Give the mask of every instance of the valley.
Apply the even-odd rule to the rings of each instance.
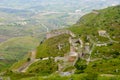
[[[120,9],[120,5],[113,7],[108,7],[108,8],[97,11],[98,14],[92,12],[83,16],[80,20],[82,20],[83,21],[79,21],[75,24],[70,27],[62,29],[56,30],[51,31],[46,33],[46,38],[42,40],[36,49],[30,52],[29,53],[24,59],[19,61],[12,66],[8,71],[3,74],[3,78],[8,78],[8,77],[13,80],[16,80],[19,76],[19,80],[32,80],[36,79],[41,80],[52,80],[57,79],[59,80],[64,79],[66,80],[71,79],[75,80],[82,79],[88,80],[90,79],[95,80],[93,79],[100,80],[111,80],[109,79],[119,80],[120,78],[120,61],[119,57],[120,53],[119,34],[120,26],[118,22],[120,20],[119,15]],[[101,16],[108,16],[107,18],[105,17],[104,18]],[[113,27],[115,27],[114,30],[113,29],[112,31]],[[108,13],[112,13],[108,15]],[[112,25],[110,24],[112,21]],[[110,16],[109,15],[112,15],[112,17]],[[90,28],[93,27],[95,28]],[[36,75],[37,77],[34,76]]]
[[[77,79],[86,80],[119,80],[120,78],[120,56],[119,58],[120,52],[120,31],[119,33],[120,27],[120,5],[119,7],[120,1],[118,0],[112,0],[110,1],[104,0],[98,1],[100,0],[87,0],[83,1],[79,0],[70,0],[72,1],[67,0],[63,1],[59,0],[58,1],[52,0],[50,1],[46,0],[44,1],[38,0],[38,2],[35,0],[23,0],[25,1],[17,0],[11,0],[15,2],[13,3],[7,0],[3,0],[0,4],[0,79],[3,80],[57,80],[55,79],[62,80],[79,80]],[[33,4],[34,1],[34,6]]]

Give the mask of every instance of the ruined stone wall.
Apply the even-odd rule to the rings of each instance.
[[[58,36],[62,34],[68,34],[72,36],[72,37],[76,37],[75,36],[71,31],[67,30],[57,30],[46,34],[46,39],[48,39],[53,37]]]

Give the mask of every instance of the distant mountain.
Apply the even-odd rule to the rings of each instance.
[[[1,0],[0,2],[0,6],[5,7],[15,8],[20,9],[27,9],[36,10],[43,11],[47,10],[52,11],[61,11],[59,10],[64,11],[73,11],[73,9],[79,9],[83,8],[82,9],[86,8],[90,7],[88,8],[92,7],[94,9],[108,6],[120,4],[120,0],[108,0],[110,1],[106,0],[56,0],[58,1],[54,0]]]
[[[14,15],[27,17],[28,16],[32,16],[34,13],[29,10],[20,9],[8,8],[0,8],[0,12],[3,12],[9,14],[14,14]]]

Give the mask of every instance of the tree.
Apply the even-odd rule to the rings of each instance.
[[[29,58],[27,58],[28,63],[31,59]]]
[[[76,69],[77,67],[76,73],[83,73],[84,72],[84,68],[85,70],[87,66],[86,63],[82,63],[84,62],[82,59],[78,59],[78,60],[75,65]]]

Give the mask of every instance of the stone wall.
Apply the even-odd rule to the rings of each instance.
[[[53,37],[58,36],[62,34],[68,34],[72,36],[72,37],[76,37],[75,36],[71,31],[67,30],[56,30],[51,32],[50,32],[46,34],[46,39],[52,38]]]

